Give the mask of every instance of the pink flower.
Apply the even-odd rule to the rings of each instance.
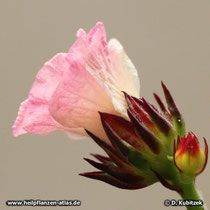
[[[139,81],[136,69],[125,53],[120,43],[116,39],[111,39],[107,44],[105,30],[102,23],[98,23],[92,28],[88,34],[81,28],[78,32],[76,41],[70,49],[68,53],[60,53],[56,55],[41,68],[36,77],[35,81],[27,99],[21,104],[18,115],[13,127],[14,137],[26,133],[32,133],[44,135],[57,130],[62,130],[67,132],[73,137],[77,137],[86,136],[84,128],[92,132],[99,137],[106,139],[100,120],[98,111],[119,115],[127,117],[126,104],[122,91],[137,97],[139,96]]]

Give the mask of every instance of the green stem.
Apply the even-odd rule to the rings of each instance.
[[[182,187],[183,192],[181,193],[180,194],[183,200],[187,200],[202,201],[202,200],[195,186],[194,182],[187,184],[182,184],[181,189]],[[187,208],[187,210],[204,210],[204,206],[186,206]]]

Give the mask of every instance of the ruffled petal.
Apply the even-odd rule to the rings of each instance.
[[[53,58],[44,64],[43,68],[37,73],[36,79],[30,92],[29,97],[30,99],[30,96],[34,96],[38,99],[42,99],[48,101],[51,97],[61,79],[62,79],[64,72],[66,72],[69,68],[69,64],[66,60],[66,53],[60,53],[56,55]]]
[[[33,133],[43,135],[48,134],[56,130],[64,130],[64,128],[55,121],[49,113],[48,108],[48,104],[46,101],[42,100],[37,101],[32,99],[30,96],[30,100],[28,99],[21,104],[18,114],[18,116],[14,124],[13,128],[13,132],[14,136],[16,136],[27,133]]]
[[[84,135],[84,129],[80,128],[72,130],[61,125],[55,121],[49,112],[48,107],[49,109],[49,100],[62,77],[64,72],[68,69],[69,65],[66,61],[66,53],[60,53],[53,57],[50,61],[46,62],[43,68],[39,72],[36,77],[36,79],[30,92],[28,99],[23,102],[22,103],[19,109],[18,116],[13,126],[13,132],[14,136],[16,136],[27,133],[33,133],[43,135],[45,135],[57,130],[64,130],[71,134],[74,133]]]
[[[64,77],[56,89],[50,101],[49,110],[54,119],[65,127],[72,128],[82,127],[91,131],[100,136],[102,135],[105,136],[101,124],[99,116],[98,111],[113,113],[116,113],[110,99],[104,90],[85,69],[77,63],[73,64],[72,62],[71,66],[70,71],[66,72]]]
[[[87,70],[94,78],[105,90],[110,97],[115,108],[122,116],[127,117],[127,106],[122,91],[125,91],[130,94],[134,96],[139,97],[139,91],[140,85],[138,76],[136,68],[126,54],[121,45],[116,39],[111,39],[107,46],[105,31],[104,27],[102,23],[98,23],[94,28],[88,35],[89,41],[88,53],[85,59],[85,65]]]

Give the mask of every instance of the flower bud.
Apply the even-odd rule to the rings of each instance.
[[[189,174],[198,174],[202,171],[204,170],[206,164],[207,158],[207,145],[205,140],[204,138],[206,148],[205,149],[205,153],[204,153],[199,144],[197,137],[192,133],[188,133],[188,135],[183,137],[180,144],[178,147],[177,151],[175,151],[175,162],[178,169],[184,173]]]

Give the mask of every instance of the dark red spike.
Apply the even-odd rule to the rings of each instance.
[[[121,152],[123,155],[127,157],[129,155],[130,151],[130,150],[122,141],[116,133],[109,125],[103,117],[103,115],[104,114],[100,113],[101,119],[102,124],[107,135],[112,144],[115,148],[116,150]]]
[[[87,162],[96,168],[107,173],[112,176],[120,180],[121,181],[128,183],[134,183],[138,182],[143,181],[144,178],[140,176],[138,176],[128,173],[128,171],[124,171],[124,170],[118,168],[118,167],[111,165],[98,163],[92,160],[85,158],[84,158]]]
[[[154,122],[155,122],[157,126],[161,131],[167,135],[171,129],[172,127],[171,125],[166,118],[165,118],[156,110],[143,98],[143,103],[144,101],[145,108],[151,117]]]
[[[155,93],[153,93],[154,97],[156,100],[156,101],[158,104],[162,112],[164,113],[168,112],[166,106],[165,105],[159,96]]]
[[[147,113],[144,109],[144,104],[142,100],[143,99],[138,99],[127,94],[128,93],[123,92],[125,96],[128,106],[129,110],[133,115],[134,113],[136,117],[140,120],[144,122],[144,124],[151,128],[155,126],[154,125]]]
[[[105,164],[96,162],[90,159],[86,158],[83,159],[89,163],[89,164],[98,169],[107,173],[109,173],[108,170],[109,172],[109,167]]]
[[[144,105],[142,98],[137,98],[133,96],[131,96],[131,97],[136,103],[139,107],[144,108],[143,104]]]
[[[93,134],[89,131],[85,129],[85,130],[90,137],[101,147],[104,149],[104,150],[115,163],[121,167],[125,166],[125,164],[129,164],[128,160],[121,155],[120,155],[109,145]]]
[[[129,121],[121,117],[114,115],[106,113],[100,113],[101,116],[117,135],[126,142],[138,150],[140,150],[141,149],[143,145],[141,144],[144,144],[140,137],[139,138],[135,132],[135,128],[133,124]]]
[[[130,96],[130,95],[123,91],[126,101],[128,105],[129,110],[131,111],[131,110],[138,113],[139,112],[139,108],[140,108],[136,103],[136,99],[137,101],[136,97],[134,101],[134,98]]]
[[[172,116],[181,117],[181,114],[178,109],[170,92],[164,83],[161,81],[161,83],[164,93],[166,100],[166,101],[168,105],[169,110],[172,115]]]
[[[107,150],[111,152],[111,153],[115,153],[116,151],[109,145],[104,141],[99,138],[89,131],[85,129],[86,133],[101,147],[105,150]]]
[[[119,188],[124,189],[129,189],[131,190],[143,188],[147,186],[146,184],[139,183],[133,184],[129,184],[121,181],[103,172],[90,172],[88,173],[83,173],[79,174],[79,175],[89,178],[98,180],[102,181]]]
[[[159,154],[160,150],[160,146],[158,141],[156,137],[144,126],[142,122],[137,119],[134,115],[133,116],[129,110],[128,111],[128,115],[135,127],[138,133],[142,138],[142,139],[155,154]]]
[[[110,163],[113,161],[108,157],[97,154],[92,154],[91,152],[91,155],[103,163]]]
[[[163,186],[171,190],[176,191],[179,193],[182,193],[182,189],[179,187],[175,186],[171,184],[165,179],[157,172],[155,170],[151,169],[159,180]]]
[[[205,138],[202,139],[204,139],[205,149],[205,153],[204,151],[205,155],[205,162],[203,167],[201,171],[196,174],[196,176],[202,173],[204,170],[207,164],[208,160],[208,146],[207,142]]]

